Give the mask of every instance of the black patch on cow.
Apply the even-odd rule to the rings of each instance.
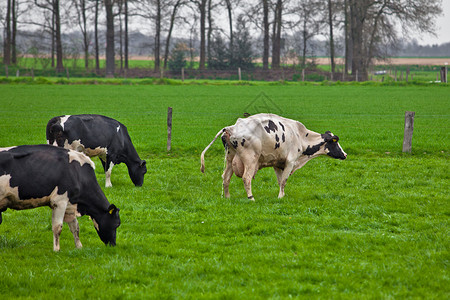
[[[306,133],[306,137],[308,137],[309,133]]]
[[[222,135],[221,138],[223,145],[225,149],[228,149],[226,141],[226,139],[225,135]]]
[[[285,134],[283,132],[282,137],[282,142],[285,142]]]
[[[280,139],[279,138],[277,134],[276,133],[275,138],[277,143],[278,143]]]
[[[236,149],[238,146],[238,142],[237,141],[233,141],[231,142],[234,149]]]
[[[298,149],[298,153],[299,152],[302,150]]]
[[[271,120],[269,120],[268,126],[265,126],[264,129],[268,132],[266,133],[270,133],[270,131],[276,132],[278,129],[278,128],[275,123]]]
[[[285,131],[285,129],[284,125],[280,122],[279,121],[280,126],[281,126],[283,131]]]
[[[244,139],[242,139],[241,143],[241,147],[242,145],[243,147],[246,140]]]
[[[280,143],[276,143],[275,145],[275,149],[279,148],[280,147]]]
[[[328,151],[327,155],[333,158],[344,160],[346,157],[344,153],[339,146],[338,142],[339,138],[338,136],[332,136],[329,134],[331,136],[327,141],[325,147],[325,149],[328,149]]]
[[[302,154],[310,156],[313,155],[320,150],[320,147],[326,143],[324,142],[322,142],[318,144],[313,146],[312,147],[308,145],[307,149],[302,153]]]

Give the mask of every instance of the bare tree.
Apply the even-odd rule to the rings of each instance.
[[[202,69],[201,70],[205,69],[206,57],[206,15],[207,11],[206,6],[208,2],[208,0],[190,0],[191,2],[195,4],[200,14],[200,48],[199,69]]]
[[[114,17],[113,8],[115,1],[113,0],[104,0],[105,9],[106,13],[106,77],[114,77],[115,67],[115,51],[114,40],[115,36],[114,31]]]
[[[14,1],[12,0],[7,0],[7,4],[5,22],[5,35],[3,49],[3,62],[6,66],[11,64],[11,1]]]
[[[41,9],[50,11],[52,15],[52,30],[52,35],[54,39],[56,56],[56,72],[64,72],[63,59],[63,53],[61,35],[61,29],[60,6],[60,0],[34,0],[35,5]]]
[[[264,37],[263,46],[263,70],[267,70],[269,66],[269,45],[270,35],[269,30],[270,32],[269,15],[269,5],[268,0],[264,0],[262,1],[263,7],[263,33]]]
[[[169,55],[170,47],[170,42],[177,15],[178,12],[181,7],[186,4],[186,1],[181,0],[177,0],[172,2],[172,5],[170,5],[172,9],[170,15],[170,19],[168,31],[165,44],[164,63],[164,69],[168,68],[167,67],[167,63]]]
[[[88,30],[88,19],[87,14],[91,8],[91,7],[88,6],[88,1],[86,0],[73,0],[73,3],[75,7],[77,14],[77,22],[83,37],[83,45],[84,59],[85,69],[87,70],[89,66],[89,54],[90,36]]]
[[[273,33],[272,36],[272,69],[276,69],[280,68],[281,45],[281,35],[282,21],[283,1],[281,0],[277,0],[274,9]]]
[[[423,0],[399,1],[389,0],[348,0],[348,4],[350,9],[350,25],[352,49],[352,74],[357,74],[361,80],[367,80],[368,67],[373,63],[373,59],[380,55],[381,45],[389,43],[395,43],[397,35],[395,23],[401,24],[404,34],[412,30],[420,32],[426,32],[433,33],[434,29],[434,17],[438,15],[442,12],[440,0],[431,0],[427,1]]]
[[[333,11],[332,0],[328,0],[327,2],[328,12],[329,33],[330,55],[331,67],[331,72],[334,73],[335,71],[335,60],[334,56],[335,54],[334,45],[333,26]]]

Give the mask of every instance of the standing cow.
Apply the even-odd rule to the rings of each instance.
[[[16,210],[30,209],[42,206],[49,206],[52,210],[53,249],[58,252],[60,248],[59,238],[62,231],[63,221],[67,223],[73,235],[76,247],[81,249],[82,245],[79,239],[79,226],[76,216],[88,215],[92,218],[96,230],[101,240],[107,245],[116,246],[116,230],[120,223],[119,210],[114,204],[110,204],[97,182],[94,171],[94,165],[91,159],[82,153],[48,145],[37,145],[27,146],[20,146],[0,149],[0,225],[2,221],[1,213],[9,208]]]
[[[87,114],[85,115],[67,115],[55,117],[48,122],[46,130],[47,143],[53,145],[83,152],[90,157],[99,156],[105,172],[105,187],[111,187],[111,173],[113,166],[124,162],[127,166],[129,175],[133,183],[137,186],[142,186],[144,179],[144,175],[147,171],[145,160],[141,160],[132,143],[126,127],[121,123],[109,117],[98,115]]]
[[[280,189],[278,197],[284,197],[284,190],[288,177],[314,157],[325,154],[334,158],[345,159],[347,156],[338,143],[339,138],[328,131],[324,135],[309,130],[300,122],[271,114],[257,114],[244,119],[239,118],[235,125],[229,126],[220,130],[212,141],[201,154],[201,171],[204,172],[204,154],[221,134],[226,153],[226,166],[222,176],[224,193],[224,197],[230,197],[229,188],[230,179],[234,173],[243,180],[248,199],[254,200],[251,188],[251,182],[259,169],[266,167],[274,167]]]

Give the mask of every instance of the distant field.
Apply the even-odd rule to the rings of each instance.
[[[104,189],[107,198],[120,208],[122,225],[118,228],[117,247],[105,247],[99,239],[91,222],[86,216],[79,218],[83,249],[76,250],[67,224],[63,229],[60,254],[52,252],[51,210],[46,208],[24,211],[5,211],[0,229],[0,289],[3,299],[28,298],[189,299],[256,299],[279,298],[372,299],[401,298],[446,299],[450,293],[449,255],[450,243],[449,168],[450,90],[449,86],[384,86],[303,86],[299,85],[215,86],[206,84],[178,86],[162,85],[117,86],[111,85],[52,85],[0,84],[0,147],[23,144],[45,143],[45,125],[51,117],[63,114],[93,113],[104,114],[117,119],[125,124],[141,157],[147,160],[148,170],[143,187],[137,188],[132,185],[124,165],[115,166],[112,175],[112,188]],[[329,130],[340,137],[340,143],[349,156],[344,162],[321,156],[313,160],[288,179],[285,198],[279,200],[275,173],[270,169],[260,170],[253,181],[255,203],[247,200],[241,179],[233,177],[230,187],[231,199],[222,199],[221,178],[224,152],[220,140],[206,153],[206,174],[200,173],[200,153],[222,127],[232,124],[246,113],[270,112],[301,121],[310,129],[322,133]],[[404,112],[416,111],[412,154],[401,153],[404,125]],[[167,109],[173,106],[173,126],[172,153],[166,153]],[[104,175],[99,160],[95,159],[97,180],[103,189]]]

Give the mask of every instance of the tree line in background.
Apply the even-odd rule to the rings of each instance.
[[[170,68],[176,70],[186,66],[186,57],[198,58],[198,69],[226,69],[239,67],[245,69],[253,68],[256,56],[262,61],[262,70],[279,69],[282,65],[282,60],[300,56],[300,65],[304,68],[311,53],[311,41],[318,39],[324,40],[333,73],[336,68],[336,54],[341,52],[344,59],[344,73],[358,74],[362,80],[367,79],[369,67],[376,58],[382,58],[401,41],[400,37],[412,32],[434,33],[434,17],[442,13],[441,0],[257,0],[250,1],[231,0],[5,0],[0,5],[0,20],[3,25],[3,63],[7,65],[16,64],[19,53],[18,39],[33,41],[32,49],[50,55],[52,67],[58,72],[64,71],[63,58],[69,48],[64,45],[62,35],[72,32],[80,32],[81,51],[72,51],[72,55],[84,54],[85,69],[89,68],[89,58],[94,57],[96,71],[100,70],[100,55],[104,53],[106,60],[106,77],[113,77],[116,71],[117,58],[121,69],[128,69],[129,47],[135,31],[150,31],[153,39],[147,43],[153,48],[155,70]],[[25,31],[39,36],[38,40],[26,36]],[[19,27],[26,29],[19,31]]]

